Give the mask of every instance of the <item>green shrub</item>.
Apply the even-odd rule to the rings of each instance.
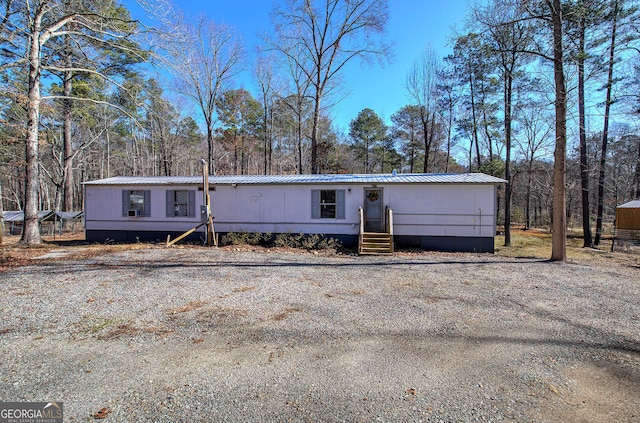
[[[328,238],[320,234],[306,234],[280,233],[273,237],[271,233],[246,232],[228,232],[222,239],[222,245],[238,245],[242,244],[251,245],[260,245],[268,247],[302,249],[309,250],[319,250],[330,249],[337,250],[343,246],[338,239]]]
[[[229,232],[222,237],[221,243],[224,245],[264,245],[269,243],[272,237],[270,233],[260,233],[255,231],[251,232],[242,231],[240,232]]]

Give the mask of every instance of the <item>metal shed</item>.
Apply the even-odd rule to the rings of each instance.
[[[635,200],[621,205],[617,207],[616,214],[616,229],[633,230],[640,230],[640,200]]]
[[[632,245],[640,245],[640,200],[635,200],[618,206],[616,210],[616,218],[613,238],[611,250],[614,251],[616,243],[619,247],[627,248],[631,248]]]

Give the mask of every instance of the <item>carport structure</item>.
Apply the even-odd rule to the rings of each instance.
[[[84,211],[66,212],[48,210],[43,210],[38,212],[38,221],[39,225],[46,223],[52,224],[52,232],[54,231],[58,223],[63,224],[70,221],[74,222],[83,217]],[[13,235],[20,235],[22,231],[24,219],[24,211],[3,211],[3,220],[9,227],[9,233]]]

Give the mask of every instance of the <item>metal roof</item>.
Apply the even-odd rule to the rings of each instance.
[[[480,173],[446,174],[329,174],[307,175],[265,175],[249,176],[245,175],[227,176],[209,176],[209,185],[263,185],[314,184],[491,184],[506,183],[503,179]],[[85,185],[196,185],[202,183],[202,177],[194,176],[177,176],[131,177],[122,176],[86,182]]]
[[[55,216],[60,220],[67,220],[80,218],[84,215],[84,211],[66,212],[46,210],[38,211],[38,220],[40,221],[53,220]],[[3,220],[6,222],[22,222],[24,219],[24,215],[23,211],[3,211]]]
[[[24,221],[24,215],[23,211],[3,211],[3,220],[6,222],[20,222]],[[44,210],[38,212],[38,221],[44,221],[55,213],[50,210]]]
[[[640,208],[640,200],[635,200],[618,206],[618,208]]]

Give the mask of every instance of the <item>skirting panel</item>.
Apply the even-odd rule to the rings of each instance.
[[[418,236],[396,235],[394,238],[396,249],[411,248],[436,251],[490,253],[494,253],[494,237],[456,237],[434,236]],[[181,232],[153,231],[123,231],[101,230],[86,230],[86,241],[99,243],[112,242],[166,242],[168,234],[174,239],[182,234]],[[345,248],[357,248],[358,235],[334,234],[322,234],[326,237],[338,239]],[[184,242],[203,242],[204,234],[201,230],[184,238]],[[220,240],[227,233],[217,233]]]
[[[394,237],[397,248],[414,248],[426,250],[453,252],[465,252],[488,253],[494,253],[494,237],[461,237],[439,236],[402,236],[398,235]]]

